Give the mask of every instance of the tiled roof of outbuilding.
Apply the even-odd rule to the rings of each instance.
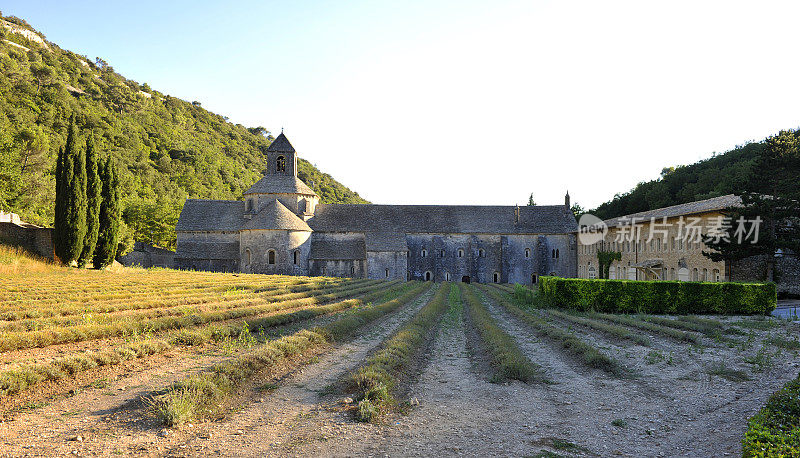
[[[270,145],[267,149],[267,151],[272,152],[295,152],[295,150],[286,137],[282,131]]]
[[[606,220],[604,221],[609,227],[619,225],[620,223],[631,224],[631,219],[636,218],[639,222],[653,218],[661,219],[690,215],[722,210],[742,205],[742,201],[740,197],[733,194],[666,207],[632,214]]]
[[[366,232],[365,237],[366,251],[371,251],[375,252],[382,251],[390,251],[394,252],[403,251],[403,252],[408,250],[405,234],[399,233]]]
[[[275,194],[279,193],[298,194],[302,194],[316,196],[315,192],[298,178],[290,175],[274,175],[268,174],[263,177],[246,191],[244,194]]]
[[[343,240],[313,239],[311,245],[309,259],[316,260],[343,260],[366,259],[366,252],[364,240]]]
[[[243,217],[245,209],[243,201],[217,200],[195,199],[188,199],[185,203],[176,226],[176,231],[238,231],[245,221]]]
[[[311,232],[311,228],[302,220],[277,200],[273,200],[263,208],[248,221],[245,222],[241,229],[250,230],[266,229],[269,230],[283,230],[306,231]]]
[[[427,233],[548,234],[577,232],[578,227],[572,212],[565,206],[520,206],[520,221],[515,223],[514,206],[461,206],[427,205],[370,205],[348,204],[321,204],[316,207],[315,216],[307,222],[314,231],[330,232]]]

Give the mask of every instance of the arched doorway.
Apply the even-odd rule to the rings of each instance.
[[[462,280],[460,280],[464,283],[470,283],[470,277],[468,276],[462,276]]]
[[[425,282],[426,281],[430,281],[431,279],[431,273],[430,271],[426,271],[424,275]]]

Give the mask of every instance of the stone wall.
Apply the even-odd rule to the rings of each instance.
[[[175,265],[175,253],[171,251],[160,248],[141,242],[136,242],[132,251],[125,255],[117,258],[118,262],[125,266],[137,266],[145,268],[156,267],[173,268]]]
[[[788,252],[776,260],[776,267],[778,290],[779,294],[789,294],[793,296],[800,296],[800,257],[796,253]]]
[[[450,281],[461,281],[467,276],[471,282],[488,283],[494,282],[529,284],[541,275],[553,274],[566,277],[574,277],[576,268],[575,252],[576,248],[574,236],[569,234],[557,235],[433,234],[409,234],[406,238],[409,250],[408,261],[409,279],[417,280]]]
[[[367,251],[367,278],[373,279],[396,280],[405,280],[407,277],[407,253],[404,251],[400,252],[382,251]]]
[[[351,278],[365,278],[367,274],[366,265],[366,260],[309,260],[309,274],[313,276],[325,276]]]
[[[0,241],[21,247],[30,252],[49,260],[54,260],[54,255],[52,241],[52,229],[23,224],[23,225],[7,222],[0,222]]]
[[[240,234],[240,247],[241,271],[249,273],[299,275],[307,275],[308,258],[310,249],[310,242],[311,232],[303,231],[271,230],[243,230]],[[274,262],[270,264],[270,250],[274,253]]]
[[[239,232],[226,232],[196,231],[188,232],[178,231],[177,236],[177,247],[174,260],[174,268],[188,270],[199,270],[221,272],[234,272],[239,271]]]
[[[780,295],[790,295],[795,296],[800,295],[800,260],[797,254],[788,252],[779,257],[775,258],[774,271],[774,279],[777,285],[777,290]],[[734,262],[731,266],[731,273],[733,281],[765,281],[767,274],[767,267],[766,256],[755,256]]]

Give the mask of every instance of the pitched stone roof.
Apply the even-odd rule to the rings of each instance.
[[[732,194],[693,202],[692,202],[646,211],[623,216],[606,220],[605,223],[610,227],[619,225],[620,223],[627,224],[631,224],[631,219],[635,218],[639,221],[646,220],[653,218],[660,219],[691,215],[721,210],[742,205],[741,198]]]
[[[321,204],[316,207],[315,214],[307,223],[314,231],[329,232],[424,233],[474,233],[497,234],[540,234],[573,233],[579,230],[572,212],[565,206],[528,206],[520,207],[520,221],[515,223],[514,206],[449,206],[427,205],[369,205],[347,204]]]
[[[309,256],[309,259],[316,260],[343,260],[366,259],[366,254],[365,243],[363,239],[353,240],[332,240],[324,238],[321,238],[312,240]]]
[[[376,252],[381,251],[403,252],[408,250],[405,234],[398,233],[366,232],[365,237],[366,251]]]
[[[188,199],[185,203],[176,226],[176,231],[238,231],[245,221],[243,217],[245,209],[244,201],[217,200],[195,199]]]
[[[246,191],[243,195],[254,194],[275,194],[279,193],[298,194],[302,194],[316,196],[315,192],[298,178],[290,175],[272,175],[268,174],[263,177]]]
[[[272,152],[295,152],[295,150],[290,143],[282,131],[276,139],[271,143],[267,150],[267,151]]]
[[[241,228],[245,230],[257,230],[261,229],[272,230],[283,230],[306,231],[311,232],[311,228],[302,220],[277,200],[275,199],[263,208],[248,221],[245,222]]]

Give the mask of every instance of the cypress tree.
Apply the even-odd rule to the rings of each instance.
[[[77,130],[73,116],[70,120],[66,144],[60,159],[60,167],[57,163],[57,188],[56,217],[54,231],[54,250],[56,255],[62,263],[67,264],[78,258],[83,248],[83,241],[86,231],[86,169],[85,158],[83,150],[77,146]]]
[[[99,215],[101,200],[102,183],[101,183],[98,171],[98,154],[94,147],[91,133],[87,138],[86,143],[86,170],[87,178],[86,187],[87,201],[86,224],[86,234],[84,239],[82,252],[78,260],[78,266],[83,267],[91,260],[97,243],[99,222]]]
[[[117,249],[119,233],[119,221],[120,215],[118,182],[113,161],[110,154],[100,169],[100,175],[102,183],[101,202],[99,214],[99,221],[98,238],[93,258],[93,264],[96,269],[101,269],[109,265],[114,261]]]
[[[57,158],[55,173],[55,185],[56,183],[55,196],[54,229],[52,235],[55,256],[60,260],[63,254],[62,245],[62,233],[64,229],[64,213],[65,187],[64,185],[65,181],[63,177],[64,173],[64,162],[65,150],[61,146]]]

